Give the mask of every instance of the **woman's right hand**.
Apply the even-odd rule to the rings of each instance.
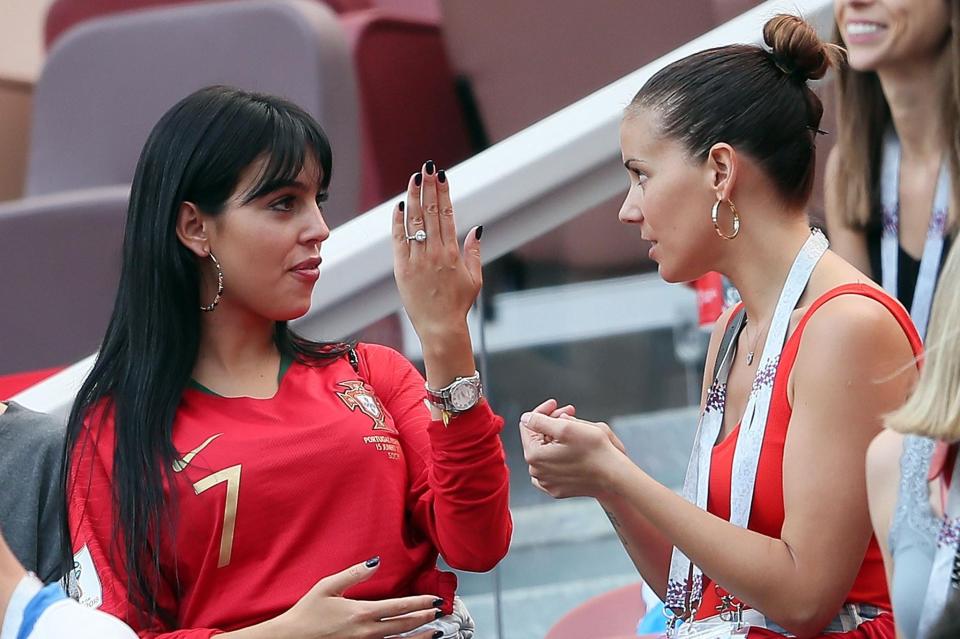
[[[379,639],[407,632],[437,619],[442,601],[435,596],[423,595],[376,601],[363,601],[344,598],[343,593],[349,588],[367,580],[376,572],[379,562],[370,567],[371,560],[322,579],[289,610],[270,622],[273,637],[295,639]],[[431,639],[437,633],[429,631],[410,636],[410,639]]]

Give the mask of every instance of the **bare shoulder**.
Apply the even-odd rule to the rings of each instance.
[[[885,560],[889,565],[889,538],[897,502],[900,482],[900,460],[904,439],[903,435],[885,428],[872,440],[867,450],[866,469],[866,481],[868,505],[874,532],[884,552]]]
[[[893,372],[893,367],[909,367],[914,356],[907,334],[893,313],[879,301],[863,295],[845,294],[836,297],[823,304],[810,318],[802,335],[798,364],[801,360],[818,366],[829,365],[843,369],[856,368],[860,366],[883,366]]]
[[[867,471],[868,485],[876,485],[888,482],[891,478],[899,477],[899,468],[904,439],[904,435],[888,429],[883,429],[871,442],[867,451]]]

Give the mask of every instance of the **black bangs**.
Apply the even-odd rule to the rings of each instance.
[[[266,104],[266,121],[261,133],[262,147],[256,156],[267,159],[255,182],[247,190],[242,199],[245,204],[263,195],[288,185],[296,181],[307,162],[307,149],[311,153],[317,173],[314,181],[324,193],[329,187],[332,170],[332,151],[324,132],[312,118],[298,108],[281,110]]]

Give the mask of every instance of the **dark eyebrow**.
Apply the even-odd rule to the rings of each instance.
[[[285,188],[294,188],[302,192],[308,191],[308,187],[298,180],[278,179],[266,183],[261,185],[254,191],[247,194],[242,203],[247,204],[263,196]]]
[[[641,160],[633,158],[629,158],[631,159],[628,159],[623,162],[624,166],[627,170],[631,170],[631,163],[635,163],[644,164]]]

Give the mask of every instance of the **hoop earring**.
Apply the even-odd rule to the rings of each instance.
[[[217,271],[218,289],[215,297],[211,304],[207,305],[201,305],[199,310],[206,312],[213,312],[221,300],[224,289],[224,276],[222,268],[220,264],[212,252],[208,254],[208,255],[212,260]]]
[[[733,218],[733,232],[729,235],[725,234],[720,228],[718,219],[721,200],[717,200],[713,206],[711,212],[711,216],[712,222],[717,234],[724,240],[732,240],[737,237],[740,229],[740,217],[731,199],[726,199],[731,210]]]

